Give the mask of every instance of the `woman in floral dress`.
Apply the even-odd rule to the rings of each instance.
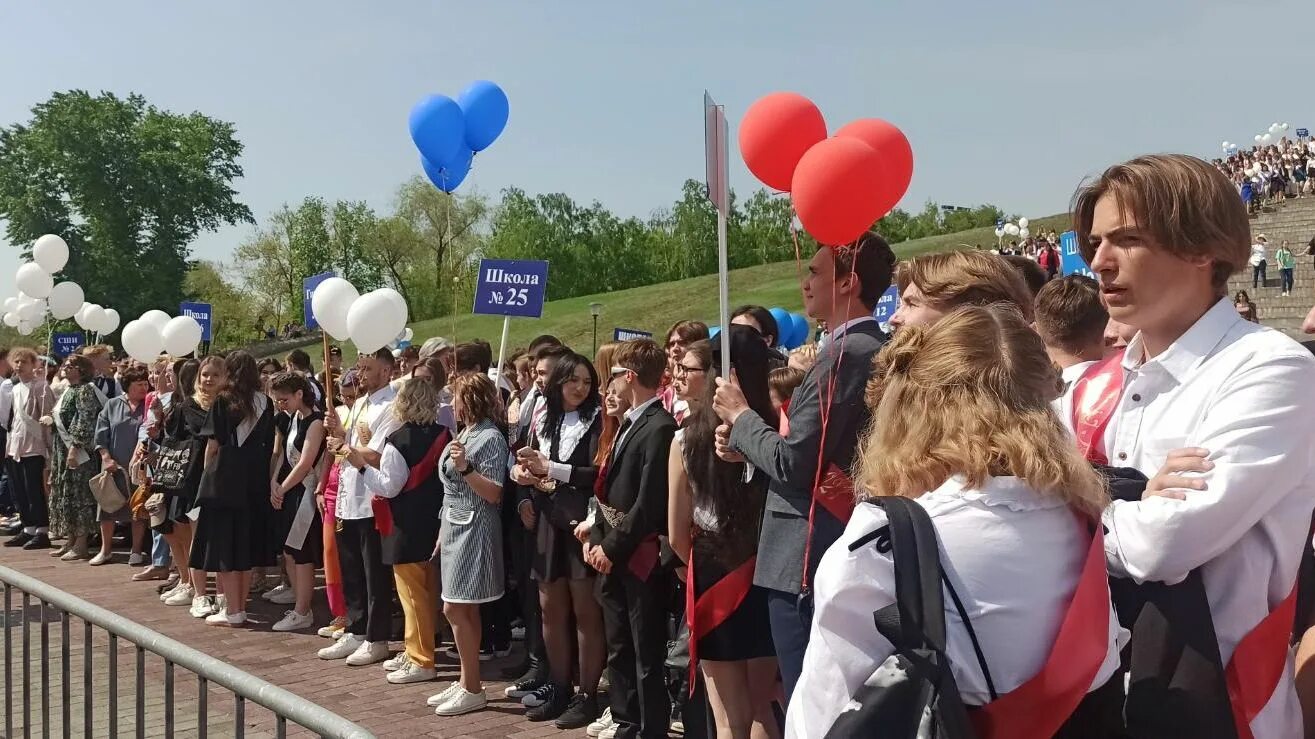
[[[89,481],[99,470],[99,458],[93,454],[95,425],[102,403],[90,379],[95,375],[90,359],[80,355],[72,355],[66,362],[63,373],[69,385],[57,403],[51,420],[54,427],[51,463],[51,489],[50,508],[51,530],[54,535],[67,537],[85,549],[87,536],[98,528],[98,507],[89,487]]]

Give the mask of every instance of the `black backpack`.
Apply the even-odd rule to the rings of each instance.
[[[842,713],[826,735],[827,739],[848,739],[852,737],[877,736],[901,739],[925,736],[947,739],[972,739],[976,735],[963,704],[946,655],[946,631],[942,582],[949,592],[972,639],[993,700],[997,696],[977,640],[961,602],[941,568],[936,531],[925,509],[912,499],[898,497],[882,497],[863,504],[883,507],[889,524],[858,539],[849,546],[850,551],[872,544],[883,552],[892,552],[896,585],[896,603],[873,613],[875,627],[896,649],[853,696],[849,707]],[[923,726],[928,716],[931,724]]]

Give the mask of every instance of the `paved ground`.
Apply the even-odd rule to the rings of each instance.
[[[285,608],[262,602],[251,607],[252,625],[234,630],[208,626],[188,616],[186,608],[162,606],[156,595],[157,582],[131,582],[125,555],[116,552],[119,563],[93,568],[83,563],[62,563],[41,552],[1,549],[0,562],[225,661],[359,723],[381,737],[414,736],[527,739],[531,737],[584,736],[584,730],[565,732],[524,720],[522,707],[501,697],[504,683],[495,679],[511,659],[486,663],[484,676],[491,701],[489,710],[461,717],[440,718],[423,701],[458,675],[454,662],[440,661],[438,682],[401,686],[388,685],[379,665],[355,668],[317,659],[316,650],[330,643],[312,634],[280,634],[269,630]],[[15,590],[8,614],[12,675],[0,674],[13,731],[4,736],[24,736],[25,724],[32,736],[63,736],[62,614],[48,607],[43,622],[41,608],[34,600],[27,609],[30,676],[24,683],[20,595]],[[121,641],[117,646],[117,725],[120,736],[166,736],[165,669],[161,659],[147,654],[141,679],[147,696],[139,733],[136,713],[136,648]],[[93,635],[92,694],[92,736],[109,736],[107,717],[110,713],[108,634],[97,629]],[[76,618],[70,620],[69,712],[71,736],[83,736],[85,700],[84,627]],[[197,677],[179,667],[174,673],[175,736],[197,736]],[[207,699],[208,737],[234,736],[234,699],[228,691],[210,686]],[[274,720],[266,710],[247,702],[244,719],[247,737],[274,736]],[[41,698],[42,664],[48,668],[50,707],[43,720]],[[21,697],[25,688],[31,691],[31,715],[25,722]],[[317,594],[319,623],[328,622],[321,596]],[[42,660],[41,644],[44,622],[49,658]],[[305,734],[289,725],[289,735]]]

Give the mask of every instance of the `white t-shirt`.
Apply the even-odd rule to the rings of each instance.
[[[1250,266],[1257,266],[1266,261],[1266,245],[1257,242],[1252,244],[1251,249],[1251,254],[1249,260]]]

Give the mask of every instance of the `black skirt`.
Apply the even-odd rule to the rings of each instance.
[[[565,526],[570,524],[571,516],[554,515],[554,499],[561,495],[572,496],[584,495],[583,491],[563,485],[551,496],[538,491],[533,492],[537,518],[534,539],[535,550],[531,564],[531,573],[534,580],[541,583],[550,583],[562,578],[579,580],[593,577],[597,572],[584,562],[582,545]],[[572,515],[578,515],[578,506],[572,506]]]
[[[769,620],[767,590],[758,586],[753,586],[738,607],[725,621],[699,638],[697,652],[699,659],[714,661],[734,661],[775,656]],[[696,552],[693,579],[696,597],[701,596],[729,573],[728,569],[709,553]]]
[[[303,486],[299,485],[285,494],[282,508],[275,512],[277,523],[277,543],[283,553],[290,556],[295,564],[303,565],[308,564],[318,567],[322,564],[322,552],[323,546],[321,517],[317,508],[314,512],[312,521],[301,548],[293,548],[285,543],[293,525],[294,520],[306,494]]]

